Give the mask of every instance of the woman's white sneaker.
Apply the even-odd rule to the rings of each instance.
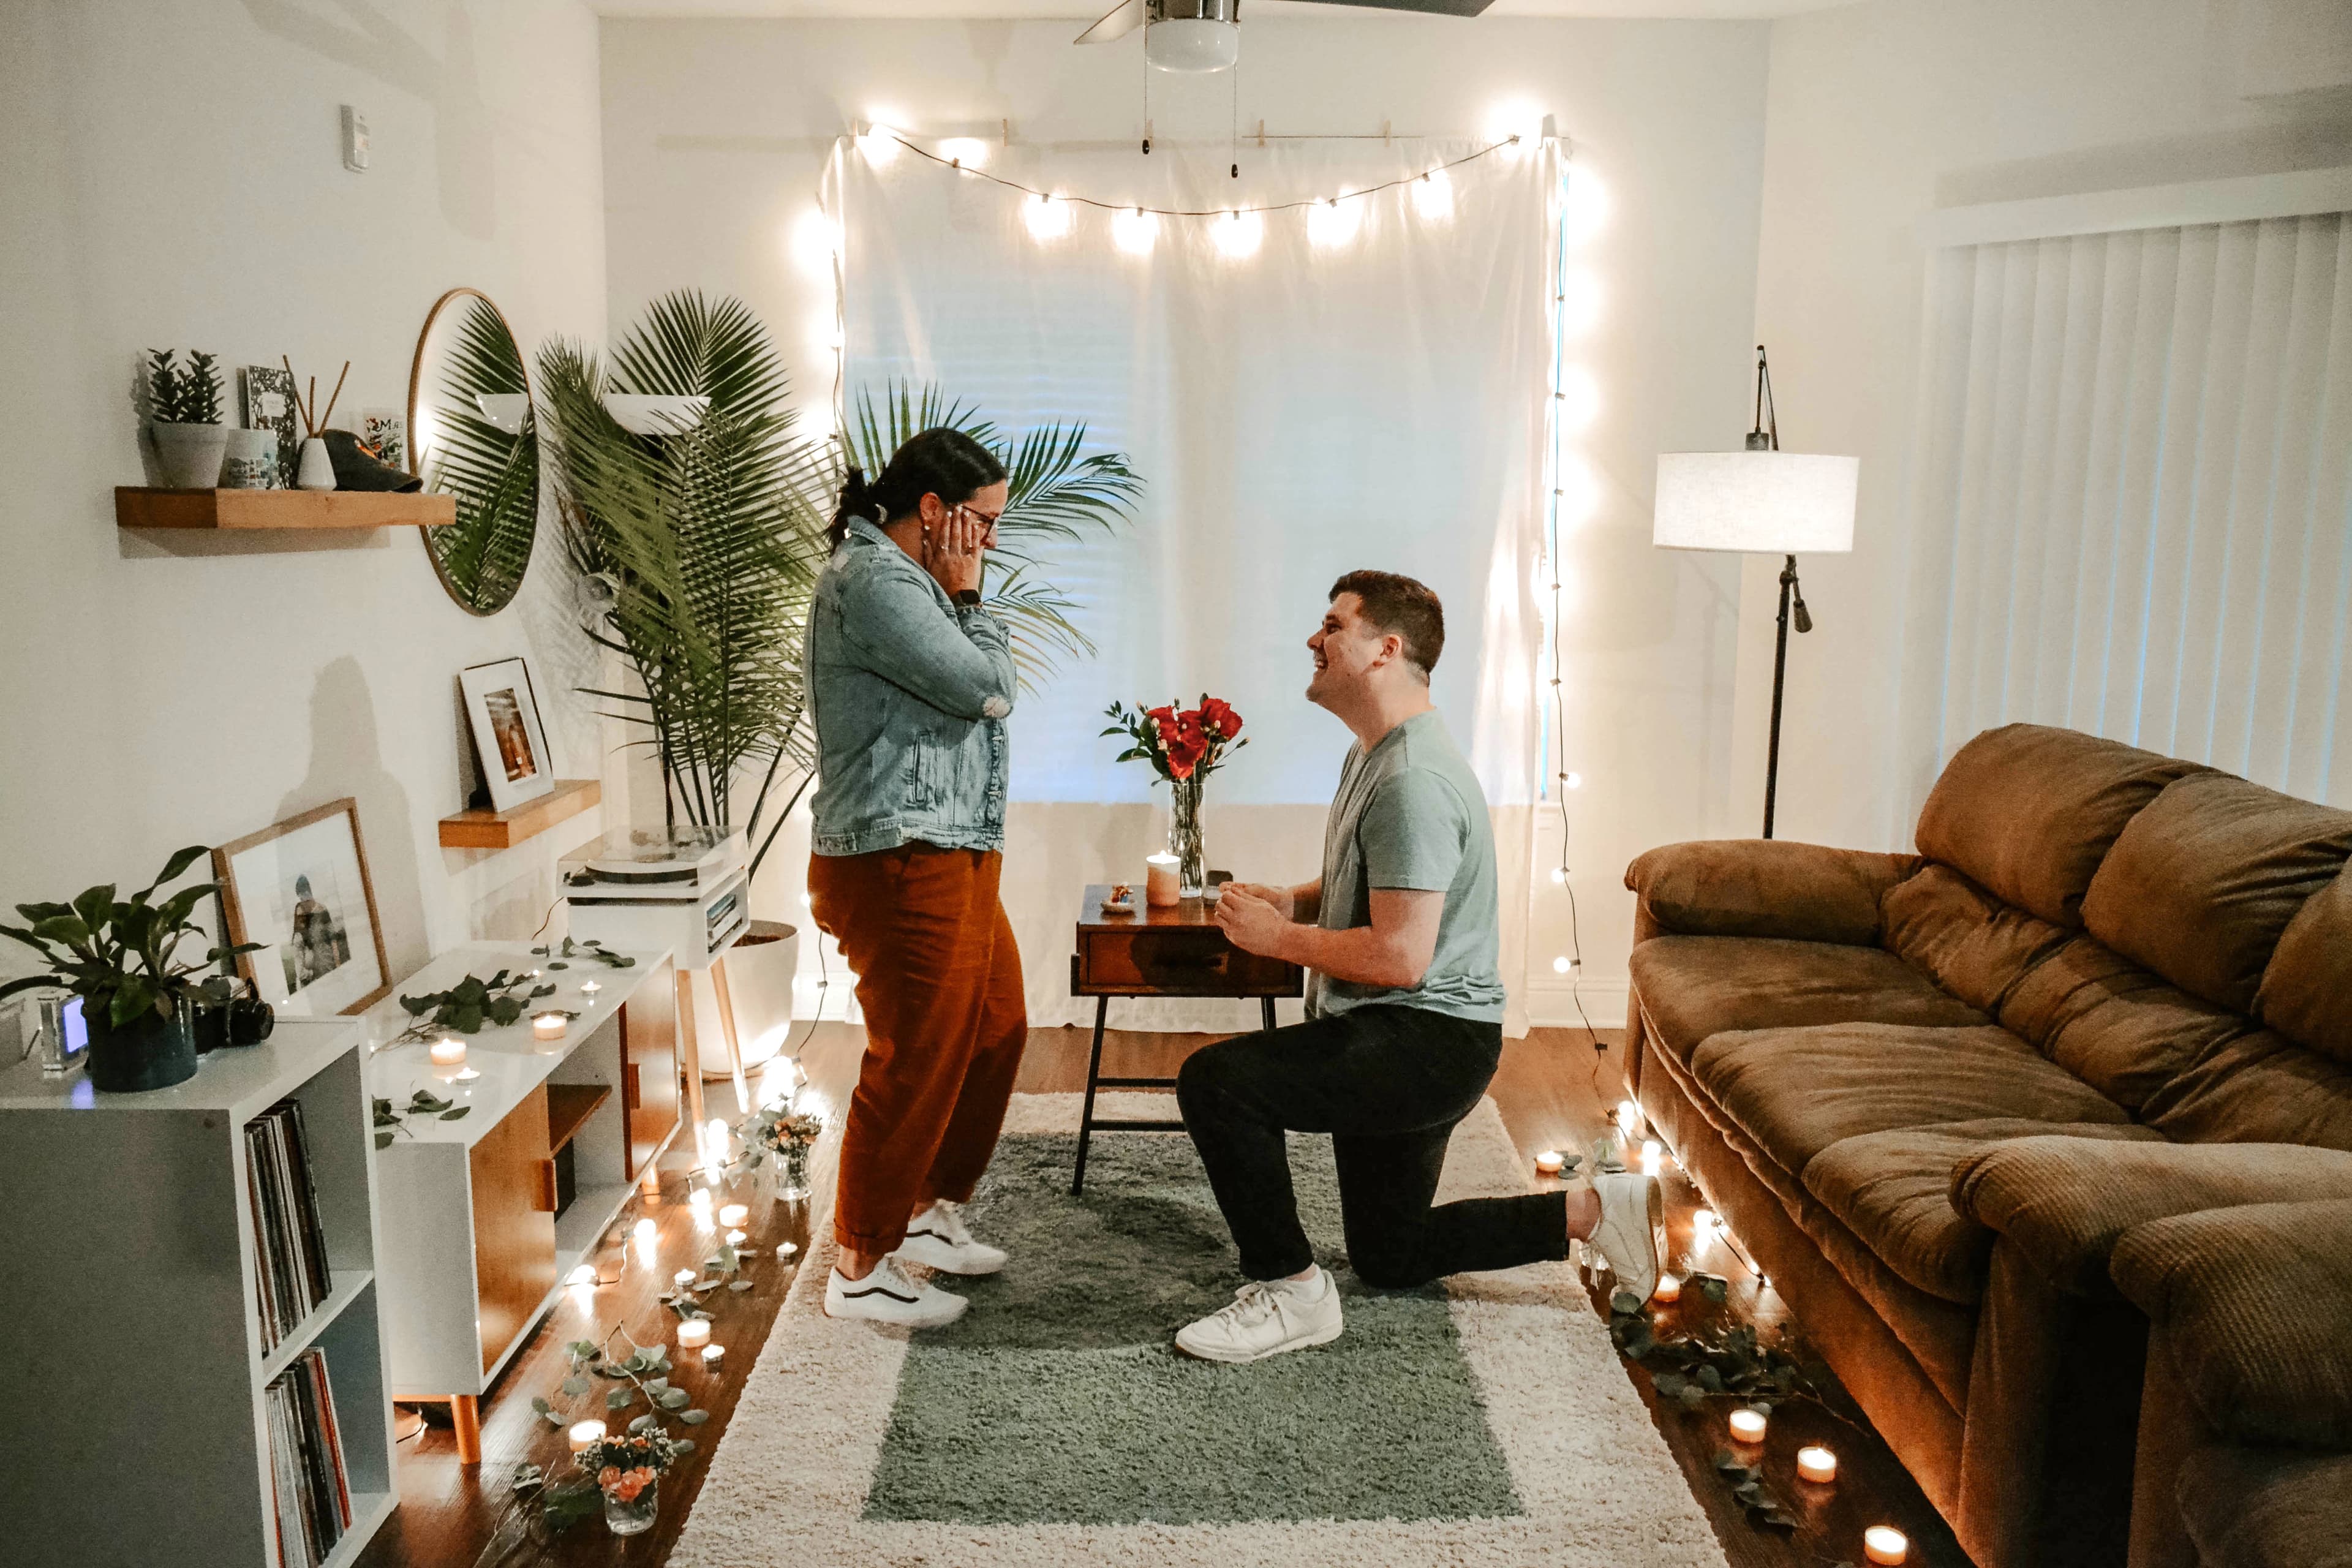
[[[1003,1250],[975,1241],[962,1217],[960,1205],[939,1199],[910,1221],[906,1240],[892,1256],[943,1272],[965,1277],[991,1275],[1002,1270],[1009,1258]]]
[[[1177,1347],[1187,1354],[1204,1360],[1237,1364],[1255,1362],[1289,1351],[1328,1343],[1339,1337],[1344,1326],[1339,1291],[1328,1275],[1320,1270],[1308,1281],[1254,1281],[1239,1289],[1233,1303],[1181,1329],[1175,1337]]]
[[[1657,1179],[1639,1173],[1603,1173],[1593,1177],[1593,1189],[1601,1203],[1601,1217],[1588,1244],[1601,1253],[1615,1278],[1614,1289],[1623,1289],[1645,1303],[1656,1289],[1660,1269],[1663,1200]]]
[[[909,1279],[895,1256],[886,1257],[862,1279],[849,1280],[836,1268],[830,1271],[825,1294],[825,1314],[835,1319],[861,1319],[911,1328],[939,1327],[961,1316],[970,1303],[929,1283],[918,1285]]]

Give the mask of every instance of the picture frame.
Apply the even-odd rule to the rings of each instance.
[[[462,669],[460,685],[477,754],[494,809],[503,812],[553,791],[556,780],[527,659],[520,655]]]
[[[212,865],[221,893],[229,943],[264,943],[260,950],[237,956],[238,970],[281,1016],[324,1016],[361,1013],[392,992],[393,984],[354,799],[345,796],[214,849]]]

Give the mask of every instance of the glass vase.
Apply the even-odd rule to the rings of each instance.
[[[656,1516],[658,1479],[646,1482],[633,1499],[625,1500],[614,1488],[608,1487],[604,1489],[604,1516],[609,1531],[613,1535],[625,1537],[642,1533],[653,1527]]]
[[[772,1195],[777,1202],[790,1203],[804,1201],[811,1195],[808,1176],[809,1148],[805,1145],[794,1144],[775,1152],[769,1163],[773,1184]]]
[[[1201,819],[1203,780],[1197,773],[1188,779],[1171,780],[1171,819],[1167,851],[1179,861],[1180,898],[1197,900],[1204,894],[1206,871]]]

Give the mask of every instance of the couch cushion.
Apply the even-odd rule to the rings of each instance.
[[[2199,1568],[2352,1568],[2352,1456],[2215,1443],[2193,1447],[2184,1458],[2178,1492],[2182,1521],[2196,1548]]]
[[[1916,834],[1921,854],[1957,868],[2005,901],[2070,930],[2082,926],[2081,905],[2100,864],[2128,822],[2169,783],[2200,770],[2196,764],[2063,729],[2017,723],[1981,733],[1960,749],[1945,768],[1922,811]]]
[[[1896,1129],[1996,1118],[2112,1124],[2129,1121],[2125,1112],[1998,1026],[1942,1029],[1861,1022],[1810,1028],[1779,1028],[1720,1033],[1702,1044],[1689,1058],[1694,1076],[1720,1109],[1782,1167],[1801,1180],[1812,1158],[1844,1139]]]
[[[2004,1140],[2043,1134],[2123,1140],[2160,1141],[2158,1133],[2127,1123],[2053,1123],[2020,1118],[1999,1118],[1897,1129],[1844,1139],[1821,1152],[1804,1167],[1803,1184],[1842,1224],[1863,1240],[1884,1264],[1914,1288],[1948,1301],[1975,1303],[1983,1293],[1994,1232],[1954,1208],[1949,1198],[1954,1170],[1962,1160]]]
[[[2352,870],[2347,870],[2307,900],[2280,939],[2255,998],[2255,1012],[2265,1023],[2285,1036],[2341,1062],[2352,1063]]]
[[[1633,952],[1631,970],[1637,996],[1660,1047],[1685,1063],[1700,1042],[1723,1031],[1868,1021],[1932,1027],[1965,1026],[1988,1023],[1984,1015],[1945,993],[1917,970],[1881,949],[1759,938],[1666,936],[1643,942]]]
[[[1883,902],[1884,946],[1930,975],[1941,988],[1990,1014],[1999,1009],[2008,994],[2071,938],[2068,931],[2000,900],[1951,867],[1933,863],[1890,889]]]
[[[2000,1022],[2036,1045],[2045,1056],[2134,1112],[2220,1047],[2256,1027],[2238,1013],[2193,997],[2090,937],[2076,937],[2022,977],[2004,1000]]]
[[[2139,1111],[2142,1120],[2176,1142],[2297,1143],[2352,1152],[2352,1070],[2271,1031],[2260,1030],[2231,1038],[2196,1059],[2147,1100]]]
[[[2352,813],[2312,805],[2226,774],[2208,772],[2179,779],[2130,821],[2102,865],[2081,907],[2085,928],[2107,945],[2208,1002],[2250,1013],[2265,969],[2285,930],[2305,903],[2341,873],[2352,851]]]

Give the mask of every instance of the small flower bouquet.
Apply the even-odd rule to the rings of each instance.
[[[758,1166],[772,1155],[776,1197],[782,1202],[797,1201],[808,1196],[807,1166],[809,1152],[824,1131],[824,1120],[813,1112],[800,1110],[786,1103],[763,1107],[738,1129],[744,1152],[740,1163],[746,1168]]]
[[[659,1477],[672,1468],[686,1450],[679,1443],[658,1431],[607,1436],[585,1446],[574,1458],[577,1468],[593,1477],[603,1495],[607,1526],[615,1536],[635,1535],[651,1528],[655,1521]]]
[[[1181,897],[1199,899],[1205,891],[1206,864],[1200,817],[1204,780],[1233,752],[1249,743],[1236,739],[1244,724],[1240,715],[1225,700],[1203,694],[1198,706],[1182,710],[1171,704],[1149,709],[1114,701],[1105,712],[1113,722],[1100,733],[1126,737],[1130,743],[1116,761],[1145,760],[1171,785],[1171,822],[1168,852],[1178,859]]]

